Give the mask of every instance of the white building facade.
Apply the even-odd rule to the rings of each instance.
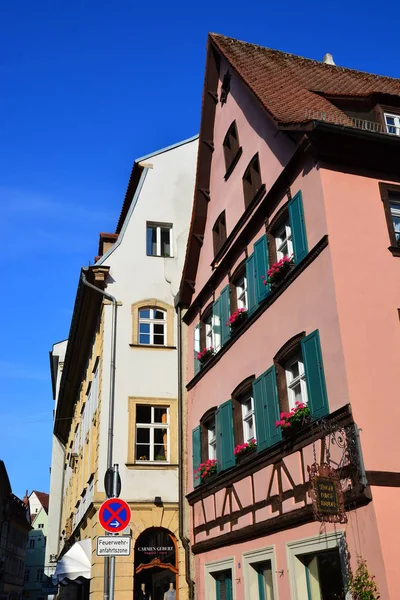
[[[104,559],[95,555],[96,536],[105,534],[98,523],[97,511],[105,498],[104,475],[110,462],[109,411],[113,388],[114,393],[112,463],[118,463],[122,486],[120,495],[131,507],[132,555],[117,558],[115,587],[119,600],[131,600],[144,591],[153,600],[163,600],[167,590],[184,600],[188,593],[185,567],[188,559],[180,535],[180,505],[178,431],[178,323],[175,307],[185,256],[192,208],[198,136],[135,160],[116,231],[112,234],[100,234],[99,255],[94,266],[82,271],[93,286],[89,287],[80,279],[60,386],[54,431],[57,443],[53,448],[59,458],[64,453],[59,543],[57,553],[60,557],[74,543],[89,538],[93,541],[92,567],[89,593],[92,600],[103,596]],[[117,300],[116,334],[113,346],[113,306],[109,299],[96,292],[96,278],[103,278],[102,289]],[[115,386],[110,385],[113,349],[115,353]],[[57,475],[54,485],[57,495],[61,478]]]

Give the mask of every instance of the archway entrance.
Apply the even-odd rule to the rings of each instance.
[[[135,565],[134,588],[134,600],[178,600],[178,557],[176,540],[172,533],[163,528],[152,527],[144,531],[136,540],[134,557]]]

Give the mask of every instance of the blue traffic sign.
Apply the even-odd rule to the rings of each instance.
[[[131,518],[131,511],[129,505],[123,500],[119,498],[108,498],[101,506],[99,510],[99,521],[102,527],[107,531],[111,533],[117,533],[123,530],[129,525]]]

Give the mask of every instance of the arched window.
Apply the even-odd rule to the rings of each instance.
[[[155,298],[138,301],[131,305],[132,319],[132,342],[129,346],[139,348],[150,347],[162,349],[174,349],[174,310],[172,306]]]
[[[139,310],[139,344],[152,345],[159,345],[161,346],[166,344],[166,311],[160,309],[147,307],[149,308],[143,308]]]

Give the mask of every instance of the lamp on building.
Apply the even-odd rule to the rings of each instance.
[[[162,498],[159,496],[157,496],[154,498],[154,502],[156,506],[163,506]]]

